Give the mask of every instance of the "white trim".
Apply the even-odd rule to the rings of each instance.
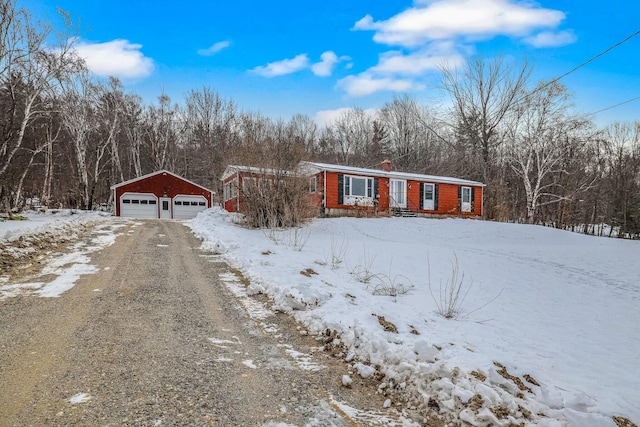
[[[299,168],[310,173],[322,171],[336,172],[346,174],[366,175],[368,176],[411,180],[425,182],[445,183],[459,185],[464,185],[480,187],[487,186],[479,182],[450,177],[428,175],[400,172],[393,171],[389,172],[382,170],[362,168],[343,166],[330,164],[311,162],[301,162]]]
[[[327,207],[327,175],[326,171],[323,171],[324,176],[323,177],[323,207],[326,211]]]
[[[212,194],[214,192],[194,182],[187,179],[167,170],[161,170],[159,171],[153,172],[145,175],[122,182],[118,184],[113,185],[109,188],[116,189],[123,186],[139,181],[146,179],[159,174],[168,174],[172,176],[188,183],[208,192]]]

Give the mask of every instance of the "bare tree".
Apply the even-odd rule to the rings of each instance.
[[[482,167],[481,176],[486,183],[490,181],[490,171],[494,158],[494,150],[503,142],[501,127],[507,116],[526,95],[527,85],[532,69],[526,61],[520,68],[505,63],[502,57],[489,62],[480,57],[469,59],[463,71],[450,68],[442,68],[443,82],[443,88],[450,96],[453,103],[452,110],[452,116],[459,129],[459,133],[480,157]]]
[[[139,177],[143,175],[141,156],[145,133],[143,117],[143,113],[142,98],[137,95],[125,94],[123,101],[123,127],[129,154],[129,177]]]
[[[394,97],[393,101],[385,104],[377,115],[377,121],[384,133],[383,145],[385,150],[393,159],[395,164],[402,170],[425,172],[432,173],[442,152],[440,145],[443,138],[437,134],[435,129],[439,126],[434,117],[427,107],[419,104],[416,100],[405,95],[401,97]]]
[[[109,141],[103,138],[95,138],[95,131],[97,119],[97,97],[98,89],[87,72],[66,83],[63,95],[62,105],[62,115],[66,129],[71,139],[71,144],[74,152],[79,181],[79,195],[84,209],[93,209],[93,196],[96,183],[100,174],[100,169],[104,155],[108,147]]]
[[[367,146],[374,138],[373,118],[368,115],[363,109],[357,107],[346,110],[340,114],[333,125],[333,129],[335,137],[337,160],[341,163],[347,165],[365,166],[371,161],[362,155],[367,151]]]
[[[510,163],[513,170],[521,180],[525,191],[526,201],[526,218],[528,223],[533,223],[538,209],[541,205],[555,203],[572,196],[556,190],[560,186],[558,181],[548,179],[553,175],[569,173],[563,162],[573,144],[580,143],[577,139],[580,130],[584,130],[588,123],[578,117],[569,116],[570,98],[565,87],[556,82],[550,84],[543,82],[538,85],[519,105],[513,114],[512,126],[507,133],[512,142],[510,158]]]
[[[626,234],[640,235],[640,122],[630,123],[622,123],[616,122],[607,127],[604,132],[604,148],[606,152],[608,161],[607,166],[607,192],[609,196],[609,217],[613,225],[620,228],[618,235],[623,238]]]
[[[452,102],[450,117],[457,141],[455,145],[459,164],[463,164],[466,169],[456,171],[458,176],[482,181],[488,185],[483,195],[486,216],[490,218],[504,214],[503,202],[497,195],[508,193],[504,172],[509,169],[503,157],[504,123],[508,116],[526,95],[528,82],[532,69],[527,62],[518,67],[507,63],[501,57],[488,62],[479,56],[468,60],[463,70],[447,67],[442,69],[442,82],[444,91],[448,94]]]
[[[105,139],[105,144],[99,144],[108,147],[110,155],[110,163],[112,167],[113,178],[118,182],[124,181],[124,175],[122,165],[120,158],[120,150],[118,137],[121,129],[124,113],[124,98],[123,87],[118,78],[110,77],[107,84],[101,83],[96,84],[98,102],[97,106],[96,117],[101,133],[101,137]]]
[[[148,106],[145,114],[146,130],[146,138],[150,147],[152,166],[153,170],[173,169],[174,156],[179,133],[179,109],[177,105],[171,105],[171,99],[167,95],[163,94],[158,99],[158,106]]]
[[[294,139],[304,146],[309,153],[315,152],[317,145],[318,124],[310,117],[302,114],[295,114],[290,121],[290,125]]]
[[[198,178],[200,182],[213,187],[218,185],[218,177],[224,168],[224,154],[228,145],[232,143],[238,115],[234,101],[223,99],[218,92],[206,86],[199,90],[193,90],[188,93],[185,99],[185,129],[182,147],[183,151],[183,161],[181,167],[184,175],[192,179]]]
[[[61,12],[65,22],[65,32],[57,36],[57,45],[53,48],[45,44],[52,33],[52,28],[47,24],[34,21],[25,9],[16,9],[16,2],[8,0],[0,2],[0,10],[4,13],[0,23],[0,40],[2,47],[0,51],[0,82],[10,119],[3,124],[3,133],[0,137],[0,182],[7,182],[6,174],[17,153],[24,148],[25,136],[29,127],[36,119],[49,113],[50,100],[54,95],[57,83],[66,76],[79,71],[84,64],[75,54],[72,48],[74,40],[74,28],[67,14]]]

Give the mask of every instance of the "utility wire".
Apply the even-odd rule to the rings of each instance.
[[[628,36],[624,39],[610,46],[606,49],[590,58],[584,62],[575,67],[561,75],[538,87],[527,93],[520,99],[514,102],[515,105],[526,100],[534,94],[541,91],[565,77],[573,73],[579,69],[585,66],[614,49],[625,43],[630,40],[634,37],[640,34],[640,29],[634,33]]]
[[[608,47],[608,48],[597,54],[570,70],[528,93],[520,100],[514,103],[522,102],[533,94],[544,89],[581,68],[585,66],[635,37],[640,35],[640,29],[624,39]],[[599,113],[619,106],[640,99],[640,96],[633,98],[597,111],[588,115],[594,115]],[[429,130],[439,139],[449,144],[449,141],[443,137],[437,132],[429,126],[419,117],[418,117]],[[396,160],[406,156],[411,153],[406,153],[391,160]]]
[[[617,43],[609,47],[603,51],[592,57],[586,61],[567,72],[556,78],[550,81],[547,85],[543,86],[543,88],[551,84],[556,82],[561,79],[592,62],[596,59],[604,55],[614,49],[625,43],[634,37],[640,34],[640,29],[634,33]]]
[[[640,95],[636,97],[632,98],[622,102],[616,104],[588,114],[589,116],[598,114],[598,113],[617,107],[631,102],[636,100],[640,99]]]

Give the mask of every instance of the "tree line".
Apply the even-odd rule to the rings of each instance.
[[[17,7],[16,0],[0,0],[0,207],[5,211],[22,208],[36,197],[43,206],[91,209],[112,203],[111,185],[164,168],[222,193],[219,178],[228,163],[293,170],[300,159],[375,168],[388,157],[396,170],[477,180],[486,183],[484,209],[486,219],[538,223],[601,235],[618,229],[620,236],[640,237],[640,121],[598,127],[589,116],[577,113],[570,91],[558,81],[536,82],[531,78],[533,65],[508,63],[503,59],[470,58],[461,68],[441,68],[444,104],[424,105],[407,95],[397,95],[373,114],[358,107],[343,111],[331,124],[320,125],[307,115],[297,114],[288,120],[275,119],[241,108],[209,86],[191,90],[177,103],[162,93],[154,103],[145,103],[139,95],[126,92],[118,78],[101,79],[91,74],[72,48],[77,36],[74,25],[63,11],[66,24],[61,32],[33,18],[26,9]]]

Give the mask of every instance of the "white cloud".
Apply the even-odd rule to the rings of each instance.
[[[376,66],[372,67],[369,71],[385,74],[394,74],[419,75],[429,71],[437,70],[444,65],[456,66],[462,64],[464,60],[463,56],[452,43],[445,42],[432,44],[426,48],[407,54],[397,51],[391,51],[381,54],[379,62]]]
[[[145,56],[141,51],[142,45],[131,43],[127,40],[121,39],[117,39],[108,42],[100,43],[78,42],[75,47],[77,54],[85,60],[89,70],[95,74],[102,76],[112,76],[124,78],[138,78],[150,76],[154,68],[153,60]]]
[[[307,54],[301,54],[291,59],[286,59],[270,63],[265,66],[258,66],[251,70],[254,73],[267,77],[272,77],[289,74],[308,68],[310,62]]]
[[[524,41],[534,47],[539,48],[554,47],[563,46],[574,43],[577,39],[573,32],[569,31],[563,31],[559,32],[544,32],[525,38]]]
[[[327,126],[332,125],[340,116],[354,109],[350,107],[342,107],[337,109],[329,110],[324,110],[318,111],[315,115],[314,119],[317,124],[321,126]],[[363,112],[368,116],[374,118],[378,111],[378,109],[370,108],[368,109],[364,109]]]
[[[317,76],[323,77],[331,75],[336,64],[343,61],[347,61],[351,59],[351,58],[347,56],[343,56],[339,57],[332,51],[327,51],[322,53],[320,62],[313,64],[311,68],[313,73]]]
[[[368,14],[353,25],[355,30],[375,30],[374,40],[379,43],[409,47],[415,47],[431,40],[454,39],[460,37],[475,39],[484,39],[499,35],[522,37],[530,34],[538,28],[556,28],[567,16],[561,11],[539,7],[532,2],[517,2],[513,0],[436,0],[427,2],[419,2],[414,6],[384,21],[375,21]]]
[[[230,46],[231,43],[228,41],[220,41],[205,49],[199,49],[197,52],[198,55],[205,56],[211,56]]]
[[[385,77],[377,76],[369,72],[365,72],[358,75],[346,77],[338,81],[337,86],[345,90],[348,95],[353,97],[357,97],[369,95],[381,91],[388,91],[403,92],[411,90],[422,90],[425,86],[408,79],[399,79],[392,77]]]

